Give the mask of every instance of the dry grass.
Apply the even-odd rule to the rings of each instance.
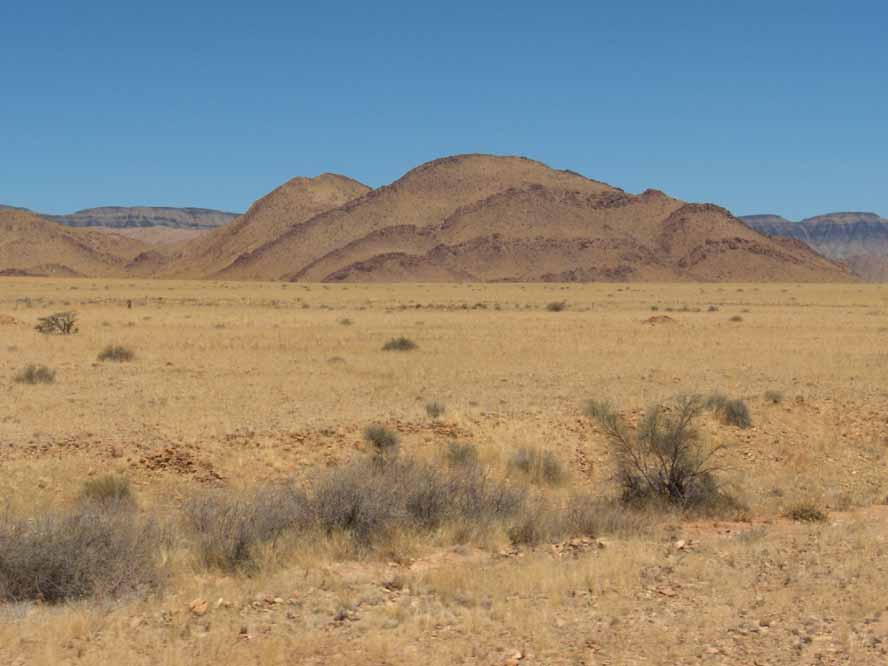
[[[399,518],[367,549],[343,529],[300,528],[303,538],[256,536],[245,567],[203,556],[203,541],[225,543],[233,530],[187,530],[152,558],[163,587],[150,582],[133,589],[99,581],[79,594],[123,595],[113,606],[84,601],[55,608],[4,606],[0,635],[0,663],[45,665],[62,663],[215,664],[233,659],[245,663],[504,663],[516,649],[530,654],[521,663],[802,663],[833,654],[837,663],[881,664],[882,581],[888,572],[882,541],[888,536],[888,513],[873,505],[887,494],[884,383],[888,293],[879,285],[304,285],[21,279],[0,282],[0,312],[21,323],[2,326],[0,375],[9,378],[0,412],[4,467],[0,485],[8,524],[23,530],[30,516],[52,516],[55,525],[80,508],[81,481],[91,472],[126,477],[138,492],[138,507],[118,513],[131,522],[158,516],[175,522],[199,489],[250,505],[255,492],[292,477],[308,498],[319,490],[318,468],[346,470],[367,451],[361,439],[366,423],[381,422],[400,435],[400,457],[457,471],[467,456],[495,489],[505,477],[523,488],[527,480],[508,466],[514,450],[552,450],[568,477],[563,485],[527,484],[527,511],[480,530],[446,518],[434,528],[406,529]],[[725,446],[719,479],[749,506],[747,523],[689,523],[679,514],[629,512],[604,497],[618,493],[608,439],[581,414],[583,397],[606,395],[634,428],[648,405],[714,389],[747,398],[755,420],[750,428],[726,427],[711,413],[698,419],[701,438]],[[14,383],[24,359],[38,359],[64,376],[65,395]],[[36,313],[77,310],[79,335],[49,339],[30,328]],[[138,350],[139,363],[117,367],[94,363],[96,351],[111,343]],[[808,501],[829,515],[828,526],[786,520],[791,508]],[[379,353],[382,341],[402,336],[421,342],[408,356]],[[670,325],[644,326],[652,303],[678,305]],[[446,418],[428,419],[422,408],[433,399],[447,404]],[[206,616],[194,615],[187,606],[197,597],[210,601]],[[548,302],[570,302],[565,318],[546,312]],[[448,453],[453,441],[474,443],[470,453]],[[781,402],[761,400],[775,386],[785,395]],[[433,492],[419,515],[435,516]],[[32,540],[37,552],[64,552]],[[696,314],[713,304],[723,315]],[[747,309],[741,326],[727,319]]]

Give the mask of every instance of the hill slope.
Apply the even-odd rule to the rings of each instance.
[[[144,243],[118,235],[92,230],[69,228],[44,219],[28,211],[8,208],[0,211],[0,270],[8,274],[43,275],[57,275],[120,276],[125,275],[124,266],[147,247]]]
[[[232,213],[200,208],[186,208],[141,206],[139,207],[103,207],[87,209],[64,215],[41,215],[47,219],[72,227],[103,227],[115,229],[122,229],[156,227],[165,227],[175,229],[213,229],[233,221],[239,215]]]
[[[718,206],[685,203],[652,190],[637,196],[572,172],[555,170],[527,158],[463,155],[436,160],[416,168],[392,184],[289,227],[281,236],[239,255],[216,276],[234,279],[283,279],[313,281],[576,281],[609,280],[842,281],[852,279],[845,268],[821,257],[802,243],[784,243],[760,234]]]

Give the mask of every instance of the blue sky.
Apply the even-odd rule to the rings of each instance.
[[[776,212],[794,218],[835,210],[871,210],[888,215],[888,2],[875,1],[549,2],[465,2],[309,3],[153,1],[149,3],[11,0],[0,4],[0,201],[52,213],[110,204],[191,205],[239,211],[290,177],[338,171],[378,187],[418,164],[448,154],[471,152],[526,155],[637,192],[653,186],[685,200],[717,202],[737,213]]]

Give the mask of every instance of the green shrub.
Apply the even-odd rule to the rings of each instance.
[[[18,383],[31,384],[49,384],[55,382],[56,371],[49,368],[43,365],[37,365],[31,364],[15,376],[14,380]]]
[[[416,349],[418,345],[413,341],[408,338],[402,336],[397,338],[393,338],[386,342],[382,348],[383,351],[410,351]]]
[[[131,361],[135,358],[135,354],[133,351],[126,347],[118,345],[108,345],[98,354],[98,361],[127,362]]]

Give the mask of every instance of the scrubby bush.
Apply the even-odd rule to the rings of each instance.
[[[49,384],[55,382],[56,371],[43,365],[37,365],[31,364],[19,373],[14,378],[17,383],[32,384]]]
[[[767,402],[774,404],[779,404],[783,402],[784,398],[783,394],[779,391],[773,390],[769,390],[764,393],[764,397]]]
[[[550,450],[543,450],[531,447],[524,447],[513,452],[508,462],[509,469],[521,472],[534,483],[553,485],[557,485],[563,482],[565,478],[565,472],[558,458]]]
[[[386,342],[382,348],[383,351],[410,351],[416,349],[418,345],[413,341],[408,338],[402,336],[397,338],[393,338]]]
[[[31,519],[0,518],[0,601],[38,601],[54,603],[95,596],[111,598],[155,588],[162,582],[158,567],[158,550],[164,541],[162,532],[155,523],[141,519],[130,513],[111,510],[97,504],[86,504],[69,513],[55,513]]]
[[[79,332],[76,323],[76,313],[68,311],[51,314],[45,317],[39,318],[35,329],[42,334],[70,335]]]
[[[112,475],[105,475],[84,481],[81,492],[81,500],[83,501],[122,507],[135,505],[135,496],[131,488],[129,480],[124,477]]]
[[[694,422],[706,405],[698,396],[680,397],[673,406],[658,405],[651,407],[635,429],[631,429],[608,403],[592,401],[587,407],[587,414],[597,421],[610,441],[616,460],[623,501],[629,503],[663,502],[685,508],[714,508],[729,502],[729,498],[722,490],[715,475],[714,458],[722,447],[718,446],[707,450],[701,444]]]
[[[743,321],[743,317],[739,315],[735,315],[731,317],[730,317],[729,321],[734,322],[741,322]]]
[[[441,417],[446,411],[446,406],[442,403],[438,401],[432,401],[425,404],[425,409],[428,416],[434,419]]]
[[[185,506],[186,523],[195,537],[201,561],[205,566],[226,571],[250,571],[256,567],[257,546],[268,544],[274,545],[278,538],[286,531],[305,527],[311,521],[311,509],[307,497],[293,485],[281,484],[261,488],[251,493],[209,492],[192,498]]]
[[[454,466],[475,465],[478,461],[478,451],[476,446],[471,443],[461,443],[453,441],[448,443],[445,453],[445,458],[449,466],[456,467]]]
[[[567,305],[566,301],[557,301],[555,302],[551,302],[546,305],[546,310],[552,312],[560,312],[566,309]]]
[[[98,354],[98,361],[128,362],[131,361],[135,358],[135,354],[133,351],[126,347],[118,345],[108,345]]]
[[[827,514],[811,502],[802,502],[792,507],[786,512],[786,516],[791,519],[798,522],[825,522],[827,519]]]
[[[732,399],[720,392],[714,392],[707,397],[703,403],[704,407],[712,411],[723,424],[736,426],[744,429],[751,426],[752,422],[748,407],[742,399]]]
[[[377,461],[382,461],[392,459],[398,455],[400,442],[399,434],[381,425],[369,425],[365,430],[363,436],[365,441],[370,445],[373,454]]]

